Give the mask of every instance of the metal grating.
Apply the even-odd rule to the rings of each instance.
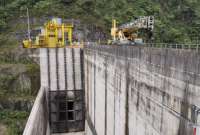
[[[63,90],[61,91],[50,91],[49,97],[50,101],[49,99],[50,111],[49,109],[51,119],[50,124],[52,133],[59,133],[70,132],[83,131],[84,129],[84,120],[83,97],[83,90]]]

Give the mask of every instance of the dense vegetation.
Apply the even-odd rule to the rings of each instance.
[[[31,16],[59,16],[65,18],[76,18],[84,21],[85,22],[91,22],[95,23],[108,31],[110,27],[110,25],[112,18],[116,18],[120,23],[126,22],[138,16],[149,15],[154,15],[156,19],[156,23],[155,38],[156,42],[184,42],[189,43],[191,42],[196,43],[199,38],[200,14],[200,0],[1,0],[0,15],[0,28],[1,32],[9,27],[9,21],[12,19],[16,19],[16,17],[22,17],[26,15],[26,8],[28,7],[30,10]]]
[[[24,122],[26,119],[28,115],[28,113],[23,111],[17,111],[3,110],[5,111],[0,111],[0,119],[4,124],[8,125],[7,134],[10,135],[20,135],[24,132],[22,132],[24,127]]]

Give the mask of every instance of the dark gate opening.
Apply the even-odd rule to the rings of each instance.
[[[70,132],[83,131],[84,129],[84,116],[83,101],[84,103],[83,94],[83,90],[65,90],[53,91],[51,90],[49,94],[49,112],[51,133],[65,133]]]

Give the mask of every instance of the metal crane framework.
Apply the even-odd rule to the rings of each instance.
[[[115,43],[143,43],[145,39],[145,37],[139,37],[139,30],[146,30],[146,34],[150,36],[148,37],[151,37],[153,32],[154,26],[154,17],[152,16],[146,16],[142,17],[139,17],[139,19],[137,19],[128,23],[122,25],[118,27],[117,26],[117,21],[115,20],[112,21],[112,26],[111,31],[112,41],[110,42]]]
[[[57,18],[55,18],[45,24],[43,29],[41,29],[41,33],[37,36],[35,40],[33,40],[29,37],[28,39],[23,41],[23,47],[26,48],[61,48],[67,46],[65,45],[71,46],[73,45],[72,40],[73,24],[65,24],[61,22],[61,19]]]

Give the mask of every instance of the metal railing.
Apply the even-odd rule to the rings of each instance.
[[[186,44],[170,43],[147,43],[143,44],[139,44],[129,45],[132,46],[138,46],[145,47],[160,48],[166,48],[181,49],[185,49],[198,50],[196,51],[200,50],[200,44]],[[90,45],[108,45],[108,43],[106,42],[85,42],[84,44],[85,46]],[[127,46],[128,44],[124,45],[120,45],[123,46]],[[118,46],[120,46],[119,44]]]
[[[184,44],[170,43],[149,43],[145,44],[146,47],[150,47],[161,48],[167,48],[182,49],[192,49],[199,50],[200,48],[200,44]]]

